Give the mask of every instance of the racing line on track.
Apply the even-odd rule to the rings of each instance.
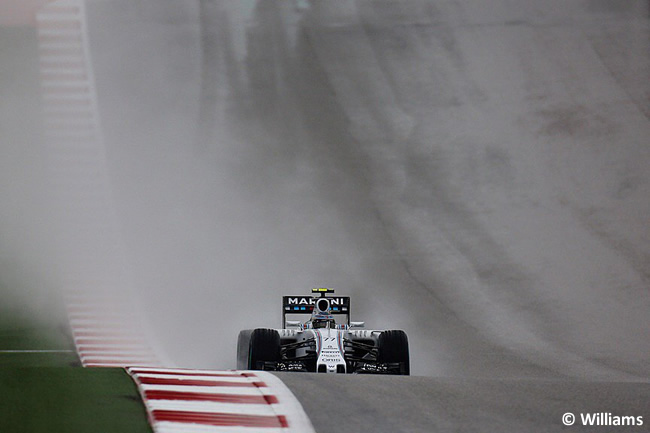
[[[48,4],[39,11],[37,16],[46,144],[49,154],[56,200],[62,203],[63,214],[72,228],[63,232],[63,238],[74,239],[77,231],[99,233],[100,238],[84,238],[81,243],[64,242],[66,257],[72,257],[72,270],[62,278],[67,289],[64,295],[70,327],[77,353],[84,367],[122,367],[132,376],[144,401],[150,422],[155,433],[189,433],[262,432],[309,433],[315,431],[300,403],[281,380],[269,373],[258,371],[232,371],[164,369],[142,330],[140,314],[131,300],[116,293],[115,288],[123,285],[118,275],[114,281],[104,278],[101,284],[93,280],[93,270],[103,269],[111,255],[103,250],[85,250],[88,244],[111,245],[114,240],[110,218],[101,219],[95,215],[112,214],[106,169],[105,157],[87,34],[87,24],[84,0],[59,0]],[[118,267],[107,274],[120,275]]]

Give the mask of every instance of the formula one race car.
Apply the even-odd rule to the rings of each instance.
[[[237,357],[237,369],[284,371],[294,371],[328,373],[360,373],[410,375],[408,340],[404,330],[390,330],[386,331],[358,329],[365,326],[364,322],[350,322],[350,297],[326,296],[333,293],[334,289],[318,288],[312,290],[313,296],[284,296],[282,306],[282,329],[258,329],[241,331],[238,338]],[[287,315],[311,315],[306,322],[287,320]],[[338,323],[334,316],[345,318]]]

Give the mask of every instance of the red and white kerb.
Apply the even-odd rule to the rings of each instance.
[[[315,431],[299,403],[287,387],[274,375],[261,371],[227,371],[138,368],[127,368],[136,382],[146,406],[151,423],[156,433],[207,432],[283,432],[308,433]]]
[[[160,363],[154,351],[148,343],[141,325],[141,319],[132,306],[125,301],[112,296],[68,290],[65,295],[69,323],[73,339],[81,362],[84,367],[123,367],[135,365],[144,366],[158,366]]]

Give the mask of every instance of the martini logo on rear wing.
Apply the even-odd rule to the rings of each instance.
[[[308,296],[283,296],[282,304],[283,324],[284,327],[285,318],[287,314],[312,314],[317,301],[323,298]],[[330,304],[330,313],[334,315],[347,315],[347,321],[349,321],[350,309],[350,297],[333,296],[331,297],[326,297]]]
[[[308,296],[283,296],[283,312],[286,314],[295,313],[293,314],[311,313],[313,310],[316,303],[319,298]],[[350,297],[327,297],[330,303],[330,308],[331,314],[349,314],[350,301]]]

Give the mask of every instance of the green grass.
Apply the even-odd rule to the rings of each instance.
[[[61,298],[53,294],[47,296],[46,302],[35,303],[23,300],[0,283],[0,298],[4,300],[0,305],[0,433],[45,432],[85,433],[90,432],[115,433],[151,433],[144,407],[134,382],[122,368],[82,368],[71,338]]]
[[[70,334],[61,298],[49,293],[45,302],[25,301],[0,283],[0,298],[4,300],[0,305],[0,433],[45,432],[85,433],[90,432],[115,433],[151,433],[144,407],[134,382],[122,368],[81,368]]]
[[[8,296],[4,296],[5,302],[0,305],[0,433],[46,432],[85,433],[89,432],[116,433],[151,433],[144,407],[134,382],[122,368],[82,368],[72,342],[63,309],[55,305],[51,306],[47,319]],[[0,295],[11,295],[8,291],[0,286]]]
[[[77,433],[98,432],[107,433],[151,433],[144,407],[134,382],[122,368],[82,368],[72,343],[63,309],[53,305],[46,319],[7,296],[4,303],[0,304],[0,432],[22,433],[54,432]],[[8,291],[0,289],[0,294],[9,295]],[[58,309],[60,314],[51,314]]]
[[[72,341],[61,297],[53,292],[27,293],[28,287],[20,287],[10,290],[7,283],[3,283],[0,275],[0,362],[0,433],[32,433],[45,432],[86,433],[91,432],[114,433],[151,433],[145,409],[134,382],[122,368],[82,368]]]
[[[138,433],[151,432],[146,416],[145,410],[133,381],[124,370],[116,368],[81,368],[61,367],[15,368],[0,368],[0,432],[60,432],[71,433],[94,432]]]
[[[68,366],[79,366],[80,363],[72,342],[64,325],[54,326],[37,323],[30,323],[27,319],[3,317],[0,311],[0,368],[9,367]]]
[[[5,301],[0,304],[0,367],[73,366],[80,365],[69,331],[66,317],[61,306],[54,305],[54,300],[48,304],[47,318],[42,310],[39,315],[39,309],[31,308],[15,299],[11,292],[0,287],[0,296]]]

